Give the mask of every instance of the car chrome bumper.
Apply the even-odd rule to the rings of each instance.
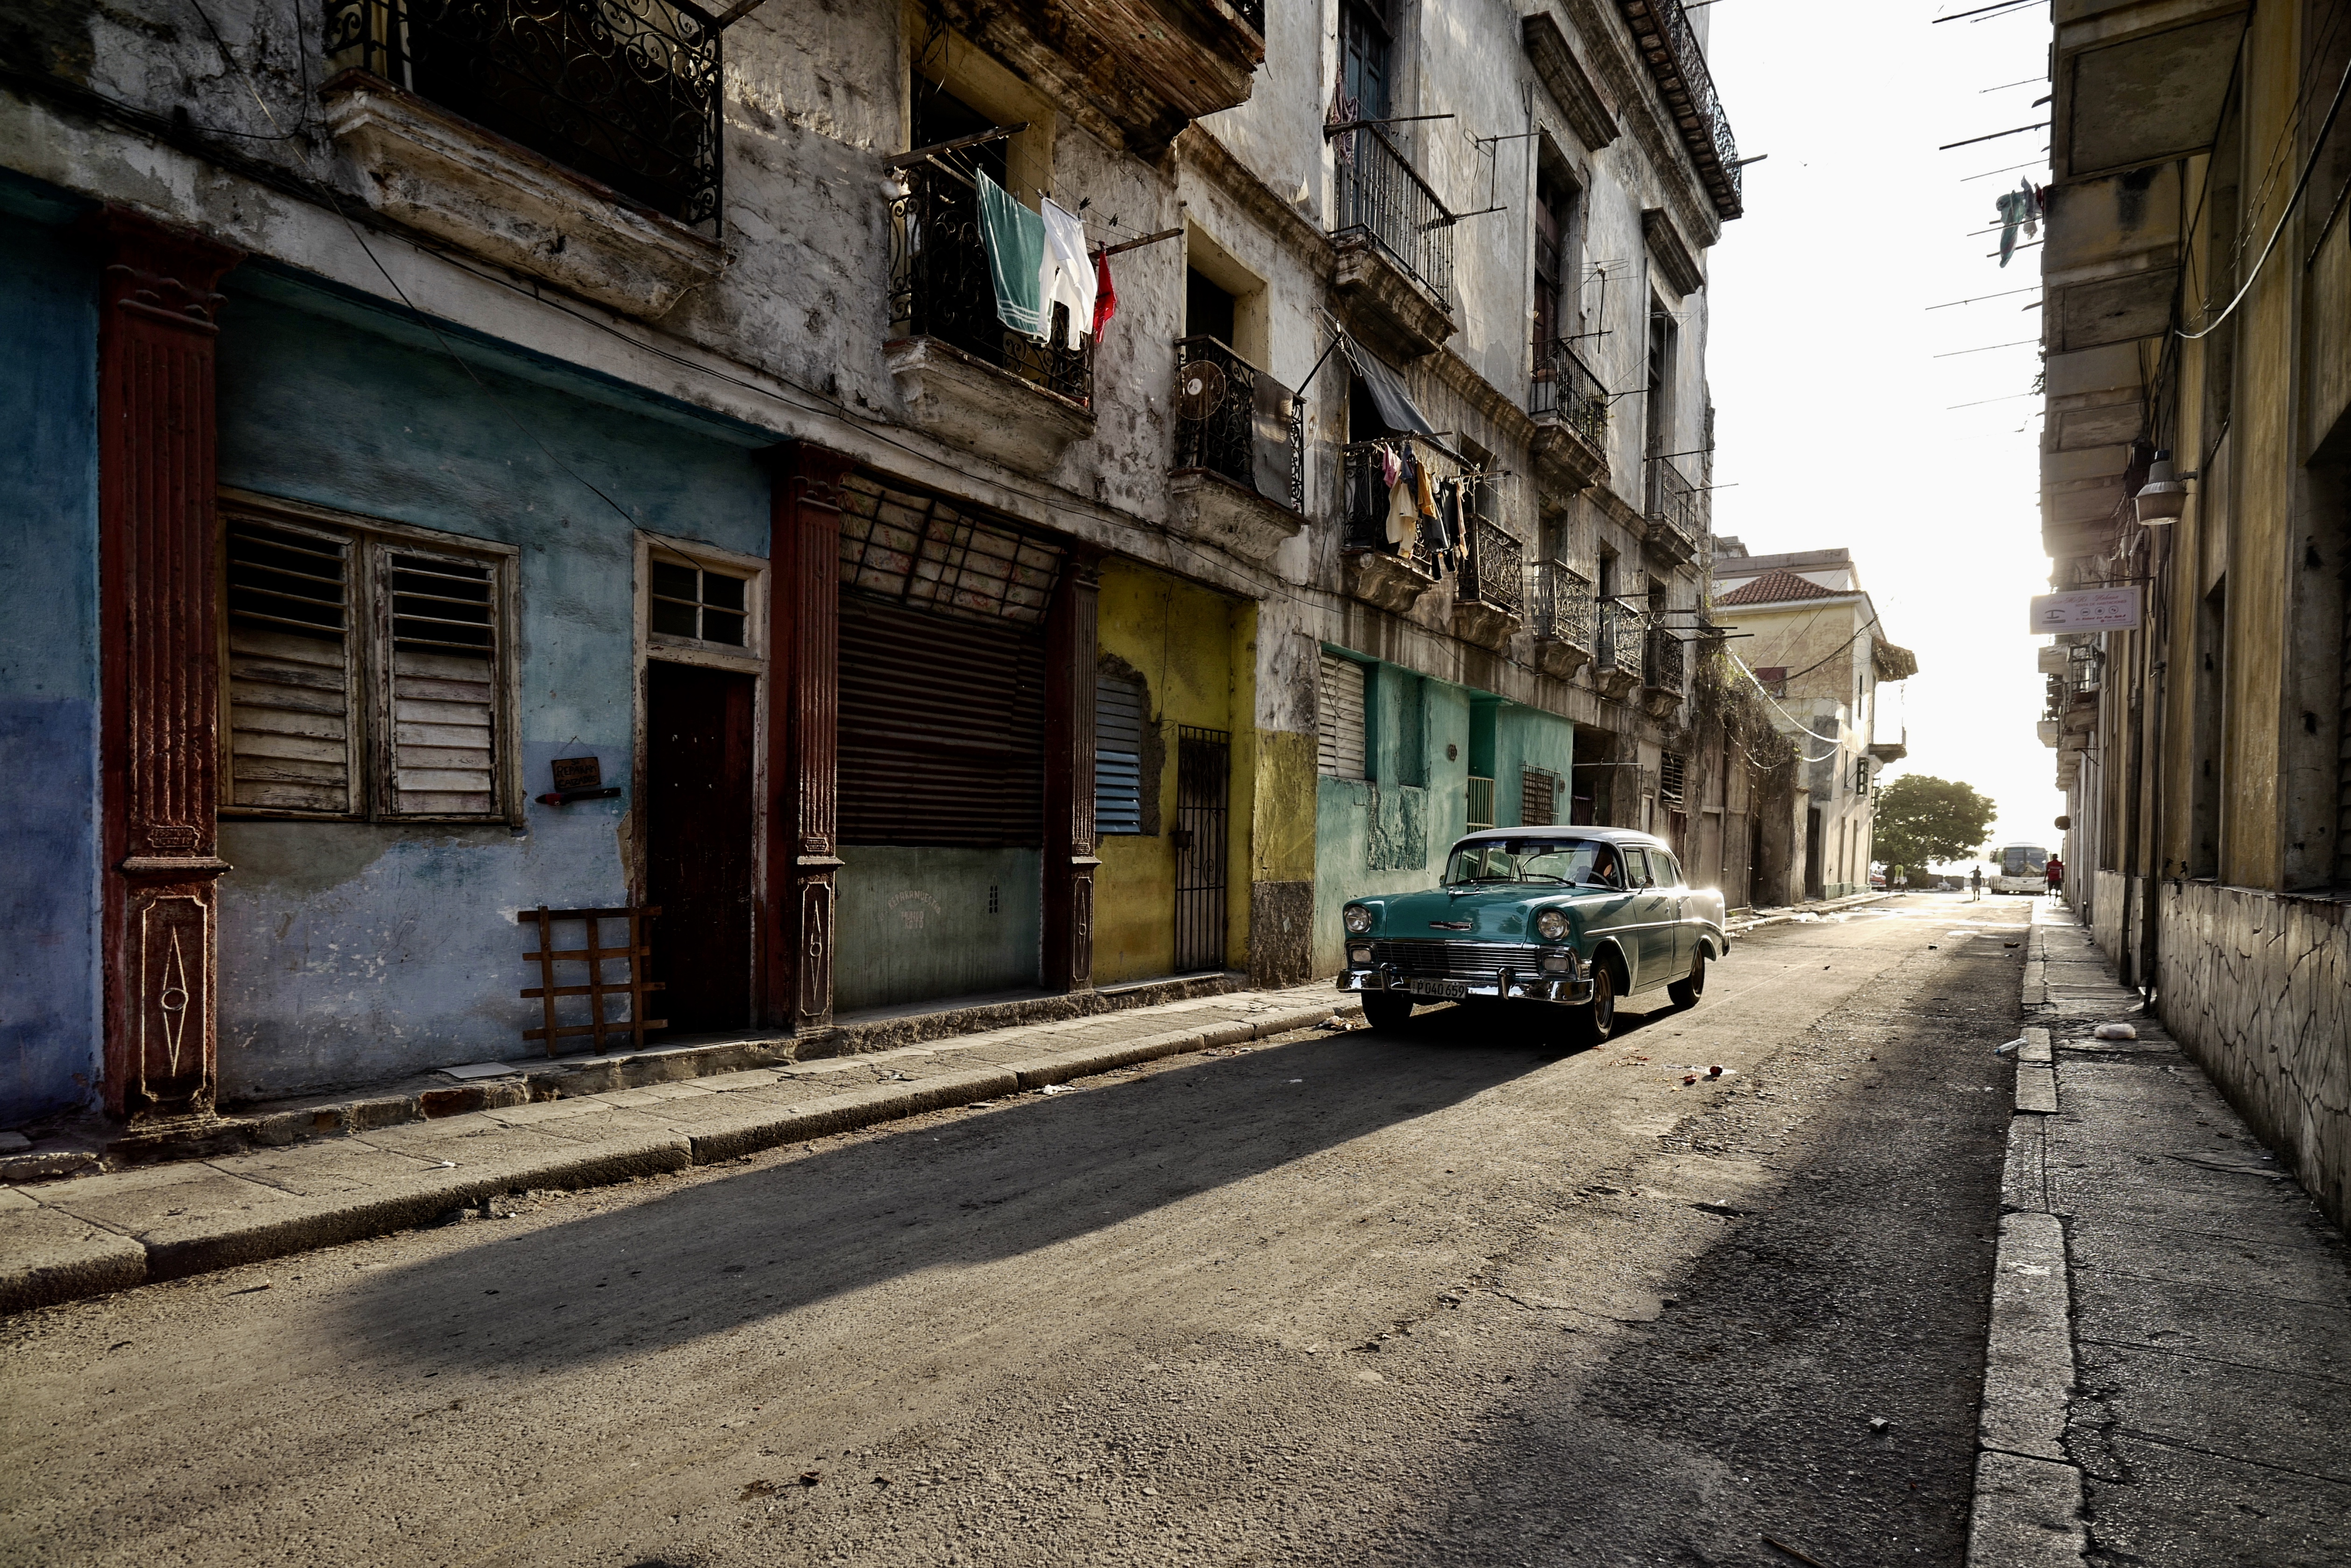
[[[1589,979],[1541,978],[1524,980],[1512,977],[1505,987],[1501,981],[1462,983],[1466,998],[1489,999],[1522,999],[1566,1005],[1587,1005],[1593,998]],[[1353,969],[1339,974],[1336,988],[1343,992],[1357,993],[1385,990],[1415,996],[1406,979],[1374,970]],[[1434,1002],[1451,998],[1420,995],[1417,999]]]

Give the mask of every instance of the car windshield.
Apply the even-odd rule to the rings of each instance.
[[[1621,887],[1626,884],[1623,862],[1614,846],[1598,841],[1549,837],[1541,838],[1482,840],[1463,843],[1453,851],[1445,878],[1447,885],[1514,883]]]

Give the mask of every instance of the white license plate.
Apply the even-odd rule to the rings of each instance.
[[[1442,999],[1465,999],[1469,993],[1466,982],[1425,978],[1409,978],[1406,982],[1407,991],[1416,996]]]

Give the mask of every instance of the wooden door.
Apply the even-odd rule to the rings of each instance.
[[[648,668],[648,753],[646,771],[647,901],[664,911],[653,925],[653,976],[666,984],[659,1004],[673,1033],[738,1030],[750,1022],[754,927],[753,831],[754,676],[738,673],[654,662]]]

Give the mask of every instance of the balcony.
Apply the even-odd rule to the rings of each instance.
[[[1744,212],[1737,144],[1681,0],[1617,0],[1642,57],[1720,219],[1734,220]]]
[[[906,396],[915,423],[945,441],[1040,478],[1051,472],[1071,443],[1092,432],[1092,339],[1074,332],[1066,306],[1056,304],[1048,339],[1042,342],[1006,327],[998,318],[987,256],[981,239],[976,190],[956,172],[934,165],[915,165],[900,172],[906,193],[893,200],[890,309],[893,333],[884,359]]]
[[[320,91],[329,133],[370,177],[359,183],[369,204],[406,225],[629,314],[658,315],[722,267],[721,35],[705,14],[678,0],[326,0],[324,48],[337,73]]]
[[[1607,477],[1609,467],[1606,445],[1611,402],[1603,382],[1567,340],[1552,341],[1541,351],[1532,377],[1528,406],[1537,423],[1531,445],[1539,479],[1546,488],[1562,496],[1573,495]]]
[[[1415,438],[1390,438],[1384,441],[1355,443],[1342,448],[1343,469],[1343,573],[1349,594],[1397,614],[1406,612],[1437,580],[1434,554],[1422,530],[1415,526],[1405,541],[1392,544],[1386,534],[1391,494],[1382,474],[1382,448],[1409,444],[1416,459],[1447,475],[1458,469],[1455,460],[1432,444]]]
[[[1646,619],[1640,612],[1621,604],[1604,603],[1599,606],[1593,672],[1593,684],[1604,697],[1620,701],[1644,680]]]
[[[1560,562],[1544,562],[1535,570],[1529,625],[1533,637],[1536,667],[1544,674],[1566,680],[1593,661],[1596,607],[1591,580]]]
[[[1013,5],[988,0],[930,0],[921,8],[1054,100],[1057,109],[1094,137],[1149,161],[1196,120],[1249,101],[1264,56],[1264,0],[1037,0]]]
[[[1450,620],[1455,634],[1468,642],[1497,650],[1506,647],[1525,622],[1524,549],[1517,538],[1482,516],[1465,518],[1465,539]]]
[[[1692,560],[1708,528],[1708,490],[1691,482],[1667,457],[1650,457],[1646,491],[1644,543],[1650,554],[1669,569]]]
[[[1333,235],[1338,253],[1332,283],[1359,334],[1404,359],[1436,351],[1457,329],[1450,313],[1454,216],[1379,127],[1367,125],[1339,132],[1332,142],[1336,160],[1337,194]]]
[[[1652,717],[1664,719],[1683,701],[1687,679],[1687,645],[1677,635],[1666,627],[1654,627],[1647,632],[1645,668],[1642,680],[1644,706]]]
[[[1252,562],[1264,563],[1304,526],[1303,411],[1289,389],[1211,336],[1193,336],[1176,340],[1175,460],[1171,481],[1171,522],[1177,529]]]

